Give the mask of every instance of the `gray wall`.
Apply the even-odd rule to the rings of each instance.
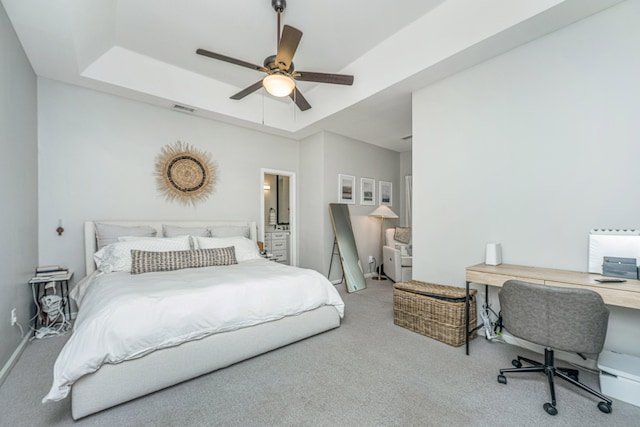
[[[7,17],[4,7],[0,4],[0,97],[0,145],[2,152],[0,156],[0,198],[2,205],[0,212],[0,222],[3,226],[3,238],[0,247],[0,269],[2,276],[0,283],[0,363],[0,369],[5,366],[21,342],[21,335],[17,326],[10,326],[10,310],[16,307],[18,320],[28,333],[29,310],[31,298],[30,290],[26,283],[33,273],[37,263],[37,219],[38,207],[37,172],[36,77]]]
[[[193,116],[50,80],[39,78],[38,97],[40,162],[39,170],[40,209],[39,222],[40,264],[65,264],[77,272],[76,280],[83,276],[84,269],[82,225],[84,221],[98,219],[148,220],[167,219],[195,220],[210,219],[240,219],[260,222],[260,204],[264,195],[261,168],[298,172],[299,142]],[[154,172],[156,158],[163,147],[179,140],[209,153],[218,166],[218,177],[214,192],[207,200],[193,207],[166,201],[157,190]],[[60,218],[66,231],[59,237],[55,231]]]
[[[328,271],[328,265],[323,254],[329,250],[325,248],[326,233],[333,233],[330,224],[327,229],[325,217],[328,213],[328,207],[325,195],[325,185],[326,180],[324,167],[325,149],[323,133],[318,133],[300,142],[300,157],[299,196],[298,200],[299,212],[299,266],[307,268],[311,268],[325,275]]]
[[[291,171],[298,174],[299,265],[315,269],[325,275],[328,271],[333,235],[327,203],[337,202],[338,173],[355,175],[358,198],[361,177],[393,182],[394,210],[400,214],[400,153],[330,133],[319,133],[300,142],[168,110],[42,78],[38,85],[39,138],[40,152],[39,178],[40,200],[39,236],[41,264],[65,264],[78,273],[76,279],[83,274],[82,222],[91,219],[218,219],[239,218],[260,221],[260,201],[264,196],[260,168]],[[153,175],[155,159],[163,146],[178,140],[189,143],[202,150],[209,151],[218,164],[219,178],[215,192],[207,201],[192,208],[167,202],[158,193]],[[379,257],[379,220],[366,216],[376,206],[360,206],[359,202],[350,207],[363,266],[368,270],[367,255]],[[59,237],[55,232],[59,218],[63,221],[65,233]]]
[[[504,263],[587,271],[588,233],[591,228],[640,228],[640,122],[638,114],[640,110],[640,50],[637,45],[640,38],[640,2],[624,2],[619,5],[430,86],[414,94],[413,111],[414,239],[414,279],[464,286],[465,266],[483,262],[485,243],[502,242]],[[606,348],[640,356],[640,311],[613,307]]]
[[[400,215],[400,154],[396,152],[353,139],[328,132],[321,132],[301,142],[301,178],[300,203],[302,207],[301,234],[301,266],[309,266],[324,274],[328,274],[334,237],[328,204],[338,202],[338,174],[352,175],[356,177],[356,203],[349,206],[354,234],[360,258],[365,274],[369,273],[368,255],[373,255],[376,259],[380,259],[380,220],[367,215],[376,208],[378,201],[378,184],[380,180],[393,182],[393,210]],[[370,178],[376,180],[376,202],[374,206],[360,205],[360,178]],[[336,256],[330,279],[338,279],[340,275],[340,264]],[[397,225],[397,221],[385,221],[385,227]]]

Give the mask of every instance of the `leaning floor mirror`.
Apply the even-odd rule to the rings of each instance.
[[[342,267],[344,280],[348,292],[355,292],[366,288],[366,282],[358,253],[350,217],[349,209],[347,204],[337,204],[331,203],[329,206],[334,232]]]

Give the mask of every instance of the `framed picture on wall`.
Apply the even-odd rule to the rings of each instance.
[[[339,189],[338,187],[339,195],[339,203],[355,204],[355,177],[350,175],[338,174],[339,182]]]
[[[367,178],[361,178],[361,192],[360,205],[375,205],[375,180]]]
[[[387,205],[391,206],[393,201],[392,198],[392,182],[383,181],[379,181],[379,194],[380,199],[379,204],[383,205]]]

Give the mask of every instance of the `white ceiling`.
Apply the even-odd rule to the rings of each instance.
[[[622,0],[378,0],[289,0],[281,21],[302,30],[304,34],[294,58],[296,70],[351,74],[355,76],[353,87],[299,82],[298,87],[314,108],[301,113],[288,98],[283,101],[266,95],[263,89],[239,101],[229,100],[230,96],[261,79],[263,73],[196,55],[194,50],[202,48],[259,65],[276,51],[276,15],[269,0],[230,0],[225,2],[212,0],[1,0],[37,75],[170,108],[176,103],[196,108],[197,115],[298,139],[326,130],[401,152],[411,149],[411,124],[411,93],[433,82],[611,6]]]

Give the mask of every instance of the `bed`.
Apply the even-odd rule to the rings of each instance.
[[[166,221],[98,221],[85,223],[85,256],[87,275],[72,291],[72,297],[80,304],[73,333],[62,350],[54,368],[54,382],[43,402],[61,400],[70,394],[73,419],[77,419],[337,327],[344,313],[344,305],[334,286],[322,275],[314,271],[287,266],[261,258],[256,250],[257,231],[255,222],[229,221],[184,222]],[[149,251],[128,250],[147,245],[182,245],[187,241],[191,254],[213,242],[216,256],[225,251],[228,241],[234,242],[237,263],[162,271],[146,271],[141,274],[130,273],[147,264],[138,262],[140,257],[158,255]],[[119,237],[117,243],[111,244],[97,236],[96,227],[131,227],[142,226],[154,229],[158,237],[171,230],[169,238],[137,237]],[[110,249],[130,252],[129,271],[110,270],[111,265],[103,260]],[[188,230],[196,234],[204,230],[214,231],[214,237],[193,235],[184,240],[179,230]],[[145,335],[141,338],[130,331],[139,329]],[[107,336],[118,338],[107,342]],[[170,254],[184,253],[181,249]]]

